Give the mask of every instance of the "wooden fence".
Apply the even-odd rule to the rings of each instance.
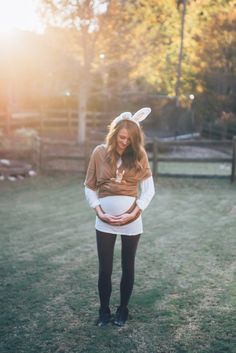
[[[8,132],[24,127],[25,128],[33,128],[37,130],[41,135],[49,131],[53,131],[57,132],[59,130],[63,131],[67,135],[75,135],[78,129],[79,120],[78,117],[78,110],[72,109],[42,109],[39,111],[26,111],[14,113],[9,114],[0,112],[0,129],[6,130]],[[88,129],[99,129],[102,121],[104,125],[108,124],[111,119],[112,113],[99,112],[87,111],[86,116],[86,125]]]
[[[202,140],[180,141],[172,141],[164,142],[157,139],[149,140],[147,146],[149,150],[148,154],[149,159],[152,163],[152,170],[154,178],[163,175],[167,176],[166,172],[164,175],[158,169],[158,163],[160,162],[195,163],[227,163],[231,165],[231,171],[230,178],[231,182],[235,181],[236,149],[236,137],[234,137],[232,141],[214,141]],[[84,174],[86,170],[91,152],[94,147],[95,146],[103,141],[104,133],[91,134],[87,139],[87,144],[81,145],[76,142],[46,139],[38,139],[35,146],[37,165],[38,170],[45,172],[51,170],[62,170],[54,165],[54,168],[51,163],[54,161],[67,161],[74,161],[74,170]],[[175,147],[187,147],[187,146],[207,148],[220,148],[224,147],[231,150],[230,155],[209,157],[204,156],[192,157],[171,156],[171,154],[166,154],[159,152],[162,150],[169,149]],[[180,176],[187,176],[182,174],[177,174]],[[168,176],[175,176],[177,175],[170,174]]]
[[[84,175],[87,169],[88,164],[91,153],[94,147],[99,144],[103,143],[106,132],[102,131],[98,132],[92,129],[90,129],[87,135],[86,144],[81,144],[74,140],[71,141],[67,140],[58,139],[44,138],[39,137],[35,138],[34,147],[34,159],[36,168],[38,172],[60,171],[65,170],[77,172]],[[64,167],[62,166],[64,161]]]
[[[236,138],[235,136],[232,141],[226,140],[211,140],[171,141],[164,141],[157,139],[148,142],[149,152],[149,157],[152,162],[154,178],[158,175],[163,175],[158,169],[158,162],[180,162],[184,163],[188,162],[195,163],[231,163],[231,173],[230,177],[231,181],[235,180]],[[71,165],[72,169],[79,170],[84,173],[86,169],[91,150],[95,145],[102,142],[106,132],[95,133],[100,129],[102,119],[103,125],[106,117],[109,121],[109,116],[105,117],[103,113],[88,112],[87,126],[88,130],[87,141],[85,145],[81,145],[74,141],[41,138],[35,139],[33,150],[33,161],[39,171],[53,170],[60,170],[63,161],[71,161]],[[9,129],[14,129],[18,127],[37,127],[41,132],[48,129],[51,125],[53,128],[61,126],[69,132],[74,131],[78,125],[77,110],[56,110],[52,109],[39,112],[28,112],[13,114],[9,120],[5,116],[5,121]],[[173,157],[170,155],[161,153],[161,150],[167,148],[182,147],[192,146],[205,147],[210,148],[215,147],[226,146],[231,148],[231,154],[224,157]],[[1,116],[2,124],[4,121],[3,116]]]
[[[62,172],[63,170],[66,172],[73,172],[84,174],[86,167],[86,159],[85,146],[79,144],[75,141],[49,139],[45,138],[38,138],[35,142],[35,157],[36,163],[35,165],[37,172],[43,173],[47,173],[51,171],[58,172]]]
[[[231,171],[230,178],[231,182],[235,181],[235,176],[236,154],[236,136],[231,141],[227,140],[222,141],[212,140],[203,140],[181,141],[170,141],[166,142],[154,139],[152,143],[152,151],[150,155],[149,153],[149,158],[152,162],[153,176],[156,177],[162,174],[158,172],[158,162],[196,163],[231,163]],[[160,153],[160,149],[166,149],[170,147],[186,147],[188,146],[206,147],[205,148],[221,147],[223,146],[231,149],[231,154],[227,156],[207,157],[183,157],[177,156],[173,157],[167,154]],[[171,174],[167,175],[171,177]],[[180,176],[184,175],[179,174]]]

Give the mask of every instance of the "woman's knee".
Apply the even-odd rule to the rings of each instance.
[[[105,279],[110,279],[112,274],[112,271],[108,269],[99,269],[99,277]]]

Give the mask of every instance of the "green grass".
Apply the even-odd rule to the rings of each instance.
[[[0,295],[1,304],[0,353],[49,353],[131,352],[154,353],[234,353],[233,334],[235,330],[235,305],[236,287],[234,279],[235,263],[236,207],[236,184],[232,184],[227,180],[160,179],[156,186],[156,195],[149,208],[143,215],[145,232],[142,236],[137,253],[135,286],[130,305],[131,319],[124,328],[111,327],[97,328],[94,324],[98,309],[97,288],[97,263],[94,227],[94,214],[88,207],[84,199],[82,179],[68,177],[39,177],[16,182],[0,182],[0,215],[1,225],[0,248],[1,280]],[[114,260],[113,289],[111,307],[114,312],[119,299],[120,261],[120,239],[118,238]]]
[[[193,163],[189,162],[186,163],[182,162],[159,162],[158,165],[158,172],[160,173],[179,174],[193,175],[197,174],[198,175],[205,175],[214,176],[212,175],[221,176],[229,176],[230,178],[231,172],[231,163],[205,163],[197,162]]]

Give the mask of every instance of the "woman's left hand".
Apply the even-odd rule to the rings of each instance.
[[[132,220],[135,216],[134,214],[130,213],[125,213],[123,214],[115,217],[115,221],[113,218],[112,224],[115,225],[120,225],[125,224]]]

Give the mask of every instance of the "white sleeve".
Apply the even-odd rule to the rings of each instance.
[[[93,208],[94,208],[100,204],[100,202],[98,198],[97,192],[87,187],[85,187],[85,195],[86,199],[88,202],[90,207]]]
[[[141,181],[141,194],[136,203],[137,203],[138,206],[142,211],[147,208],[155,193],[153,178],[152,176],[151,176]]]

